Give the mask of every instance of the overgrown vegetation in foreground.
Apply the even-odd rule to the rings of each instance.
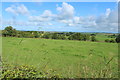
[[[2,77],[0,78],[5,79],[11,79],[18,78],[20,79],[25,78],[29,79],[34,78],[66,78],[62,76],[65,74],[60,74],[56,73],[56,70],[52,69],[50,69],[46,70],[46,71],[42,69],[38,69],[33,66],[27,65],[22,65],[16,64],[16,65],[4,63],[1,64],[3,64],[2,69]],[[82,64],[78,66],[83,67],[78,72],[75,77],[71,76],[65,77],[68,78],[118,78],[118,72],[115,71],[114,67],[111,66],[110,61],[108,62],[103,66],[103,64],[101,64],[100,62],[99,67],[96,67],[95,68],[93,63],[90,63],[90,65],[93,66],[92,69],[90,66],[82,65]],[[68,72],[65,73],[69,74],[73,74],[72,73],[68,68]]]
[[[61,40],[57,40],[45,39],[41,39],[35,38],[37,39],[29,38],[21,38],[7,37],[3,37],[3,52],[2,57],[3,61],[7,61],[6,62],[4,66],[3,70],[4,72],[3,77],[14,77],[16,74],[16,77],[20,77],[20,75],[24,75],[23,77],[28,78],[26,77],[48,77],[46,78],[53,77],[72,78],[117,78],[118,76],[118,48],[117,43],[112,43],[92,42],[79,41]],[[31,68],[32,68],[30,65],[33,65],[33,68],[34,66],[33,70],[28,70],[29,71],[31,71],[27,73],[32,75],[30,76],[26,75],[28,74],[23,74],[26,69],[26,67]],[[11,65],[11,67],[7,67],[7,65]],[[34,70],[33,72],[34,69],[35,70],[35,74],[34,75]],[[42,76],[40,73],[40,72],[43,74]],[[13,74],[11,73],[16,72]],[[4,70],[4,69],[8,69],[6,70]],[[13,68],[16,67],[18,68]],[[22,74],[17,74],[20,73]]]

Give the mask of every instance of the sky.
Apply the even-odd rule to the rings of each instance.
[[[18,30],[35,31],[55,31],[74,32],[110,32],[117,33],[118,31],[118,18],[117,3],[115,2],[3,2],[2,5],[2,13],[0,16],[0,18],[2,14],[2,29],[3,29],[7,26],[14,26],[12,27]]]

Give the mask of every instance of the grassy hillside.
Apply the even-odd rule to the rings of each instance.
[[[115,41],[115,38],[111,38],[107,36],[112,35],[114,34],[101,33],[97,33],[96,38],[98,41],[102,41],[102,42],[106,40],[107,39],[114,39]]]
[[[97,75],[97,71],[102,71],[107,68],[108,72],[107,74],[106,72],[107,77],[117,77],[117,64],[118,48],[117,43],[113,43],[95,42],[84,41],[64,40],[56,40],[46,39],[42,39],[36,38],[38,39],[30,38],[17,38],[3,37],[2,43],[3,43],[2,49],[3,51],[2,56],[4,61],[7,61],[8,63],[17,64],[21,64],[32,65],[36,67],[37,67],[38,70],[48,70],[52,69],[56,71],[55,73],[57,73],[63,76],[64,77],[90,77],[93,75],[97,77],[102,77],[101,75]],[[109,69],[110,67],[110,70],[108,70]],[[92,73],[94,74],[91,74]]]

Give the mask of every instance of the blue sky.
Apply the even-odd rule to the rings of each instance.
[[[113,2],[3,2],[2,5],[2,20],[3,24],[2,25],[2,29],[3,29],[7,26],[12,26],[18,30],[32,30],[37,31],[35,30],[46,31],[65,31],[70,32],[68,31],[77,32],[117,32],[117,3]]]

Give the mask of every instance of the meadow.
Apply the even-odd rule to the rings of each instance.
[[[71,77],[72,78],[109,78],[118,77],[118,44],[116,43],[94,42],[88,41],[64,40],[56,40],[50,39],[32,38],[23,38],[7,37],[3,37],[2,40],[2,57],[3,61],[4,61],[11,64],[18,65],[32,65],[36,67],[38,69],[36,70],[46,71],[50,72],[48,71],[54,70],[50,75],[58,74],[65,78]]]

